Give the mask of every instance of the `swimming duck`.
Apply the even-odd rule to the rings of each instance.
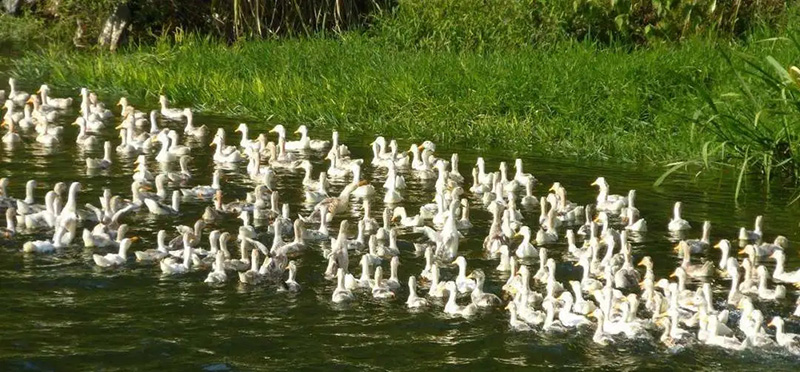
[[[533,246],[530,241],[531,239],[531,235],[530,228],[526,226],[522,226],[516,236],[522,236],[523,240],[517,248],[515,252],[516,256],[520,258],[527,258],[536,257],[538,254],[537,248]]]
[[[172,215],[180,213],[180,200],[181,194],[178,190],[174,190],[172,198],[172,205],[167,205],[158,201],[154,199],[144,199],[145,204],[151,214],[160,215]]]
[[[166,246],[166,230],[160,230],[157,234],[157,248],[134,252],[137,261],[145,261],[143,262],[152,261],[157,261],[163,259],[169,255],[169,251]]]
[[[263,276],[259,272],[259,249],[252,249],[250,253],[251,253],[250,264],[251,265],[250,269],[244,272],[240,272],[238,273],[241,283],[253,285],[259,284],[263,280]]]
[[[215,253],[215,262],[213,266],[213,270],[209,273],[204,282],[210,284],[219,284],[223,283],[227,281],[227,275],[224,268],[224,259],[225,255],[223,251],[220,250]]]
[[[769,273],[764,265],[760,265],[757,269],[759,277],[758,291],[758,295],[760,299],[765,300],[776,300],[785,298],[786,294],[786,288],[782,285],[778,285],[773,289],[767,289],[767,281],[769,278]]]
[[[303,150],[307,150],[322,151],[330,146],[330,141],[324,140],[319,140],[311,139],[308,135],[308,129],[306,125],[300,125],[294,133],[298,133],[301,135],[301,139],[299,141],[299,148]]]
[[[423,308],[428,306],[428,301],[424,298],[417,296],[417,282],[415,276],[410,276],[408,280],[409,295],[406,304],[409,309],[414,309]]]
[[[454,282],[457,287],[459,293],[469,293],[474,289],[476,284],[474,279],[468,278],[466,274],[467,263],[466,259],[462,256],[458,256],[451,264],[455,264],[458,266],[459,272]]]
[[[201,138],[207,135],[208,131],[209,131],[206,125],[194,126],[193,121],[193,114],[190,108],[185,108],[182,112],[182,116],[186,118],[186,124],[184,128],[184,133],[185,135],[197,138]],[[180,120],[180,117],[176,117],[176,119]]]
[[[779,316],[774,316],[767,326],[776,328],[776,337],[777,344],[787,349],[791,353],[796,355],[800,354],[800,335],[793,333],[784,332],[784,320]]]
[[[196,186],[190,189],[180,189],[181,194],[185,197],[193,197],[201,199],[207,199],[213,197],[221,188],[220,183],[221,175],[221,171],[218,169],[216,169],[213,174],[212,179],[212,185],[202,185]]]
[[[628,209],[627,216],[628,214],[628,223],[625,227],[625,230],[636,233],[645,232],[647,231],[647,224],[645,219],[639,217],[638,210],[635,211]]]
[[[472,303],[479,307],[491,307],[500,305],[501,301],[500,298],[493,294],[483,292],[483,286],[485,282],[485,275],[482,270],[476,268],[469,276],[475,279],[476,284],[470,294]]]
[[[169,103],[167,98],[165,95],[159,95],[160,111],[161,116],[170,120],[183,120],[185,111],[182,109],[172,108],[168,107]]]
[[[444,312],[451,315],[459,315],[466,318],[473,316],[477,311],[477,306],[473,303],[468,304],[470,305],[462,306],[458,305],[456,301],[457,286],[455,282],[449,280],[445,285],[446,290],[449,292],[448,300],[444,308]]]
[[[627,204],[626,198],[620,195],[615,195],[609,194],[609,186],[604,177],[599,177],[590,185],[599,187],[599,192],[595,206],[598,211],[605,211],[613,213],[619,213]]]
[[[127,260],[127,250],[131,247],[132,242],[140,240],[137,236],[132,238],[126,238],[121,241],[119,245],[119,249],[118,253],[110,253],[103,256],[97,254],[93,254],[92,258],[97,266],[104,267],[111,267],[118,266],[124,264]]]
[[[228,164],[233,163],[237,163],[243,160],[243,156],[240,152],[236,150],[230,151],[226,153],[224,150],[228,149],[224,142],[224,135],[220,136],[218,133],[211,142],[211,146],[215,146],[216,148],[213,156],[213,160],[218,163]]]
[[[711,225],[709,221],[705,221],[703,225],[703,233],[701,239],[696,239],[682,240],[677,246],[676,244],[675,250],[680,253],[684,249],[689,249],[690,253],[694,254],[698,254],[704,252],[710,245],[710,231]]]
[[[10,87],[8,94],[8,100],[12,101],[15,105],[22,106],[28,100],[30,96],[27,92],[16,89],[16,80],[13,78],[9,78],[8,82]]]
[[[696,278],[701,277],[707,277],[712,275],[714,270],[714,266],[712,261],[707,261],[700,265],[692,264],[690,262],[690,256],[691,254],[690,249],[683,249],[683,257],[682,261],[681,266],[685,271],[688,276]]]
[[[791,283],[795,284],[800,283],[800,269],[794,270],[796,271],[786,272],[784,268],[785,259],[785,254],[783,250],[775,250],[770,257],[776,261],[775,269],[772,276],[774,280],[786,283]]]
[[[104,146],[104,155],[102,159],[90,158],[86,158],[86,163],[87,169],[107,169],[112,163],[111,156],[111,152],[112,146],[110,141],[105,141]]]
[[[45,240],[29,241],[23,244],[23,252],[28,253],[50,253],[55,252],[55,250],[69,244],[70,243],[64,244],[63,240],[67,233],[67,229],[61,227],[57,227],[52,240]]]
[[[384,281],[382,277],[383,273],[382,267],[378,266],[375,270],[374,274],[374,278],[371,289],[373,297],[379,299],[383,299],[394,298],[395,294],[391,290]]]
[[[192,246],[188,243],[192,233],[187,232],[183,234],[183,262],[176,261],[173,257],[168,257],[160,261],[160,269],[164,275],[179,275],[187,273],[190,270],[192,262]]]
[[[739,231],[739,240],[744,241],[752,242],[756,242],[761,240],[763,235],[762,229],[762,225],[763,217],[759,215],[756,217],[753,230],[746,230],[743,226]]]
[[[42,84],[37,92],[37,93],[41,95],[41,99],[43,104],[47,105],[56,109],[61,109],[61,110],[69,108],[72,104],[74,98],[57,98],[49,97],[50,89],[46,84]]]
[[[337,278],[337,286],[332,295],[332,302],[337,303],[349,302],[355,299],[351,291],[345,288],[345,273],[343,268],[338,268],[336,276]]]
[[[690,229],[691,227],[688,221],[684,220],[681,216],[682,204],[681,202],[676,202],[673,209],[673,216],[668,224],[668,230],[671,232],[677,232]]]
[[[6,144],[17,144],[22,142],[22,140],[18,133],[16,133],[16,128],[14,122],[7,120],[3,120],[1,126],[7,126],[8,130],[6,134],[2,136],[2,142]]]

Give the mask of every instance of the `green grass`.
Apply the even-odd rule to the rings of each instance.
[[[76,89],[81,86],[155,103],[157,95],[164,92],[179,104],[211,112],[253,117],[256,124],[271,123],[310,124],[318,128],[337,128],[355,133],[380,134],[417,141],[428,138],[442,143],[535,152],[581,158],[622,161],[656,161],[681,159],[698,155],[704,142],[715,138],[686,119],[703,104],[688,83],[701,80],[712,91],[719,94],[736,88],[729,67],[711,41],[695,40],[676,45],[658,45],[632,51],[621,48],[598,47],[590,43],[562,42],[549,48],[531,48],[483,53],[461,53],[389,48],[357,34],[347,34],[341,39],[311,39],[240,43],[229,47],[215,41],[188,36],[177,43],[165,40],[114,55],[69,51],[56,47],[25,55],[15,63],[13,74],[22,79]],[[736,48],[753,52],[771,47],[766,43]]]

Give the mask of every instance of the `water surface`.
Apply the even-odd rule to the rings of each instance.
[[[591,343],[591,330],[558,335],[510,332],[505,311],[496,308],[469,320],[444,315],[441,302],[424,312],[410,312],[405,308],[406,287],[391,301],[374,300],[367,293],[358,293],[356,303],[338,307],[329,301],[335,284],[322,277],[326,262],[315,245],[297,260],[302,291],[295,295],[279,293],[269,286],[241,286],[232,275],[222,288],[204,285],[205,271],[177,277],[163,277],[157,265],[135,263],[132,255],[123,269],[111,270],[97,269],[90,256],[99,251],[84,249],[77,238],[74,245],[53,255],[31,255],[20,253],[23,241],[49,238],[51,233],[34,233],[0,241],[0,297],[7,303],[0,312],[0,370],[188,369],[221,370],[293,370],[297,369],[400,370],[453,369],[463,367],[485,370],[534,367],[594,369],[709,369],[798,368],[798,358],[775,350],[730,352],[699,345],[674,353],[654,341],[622,341],[604,348]],[[600,174],[607,178],[614,194],[638,190],[637,205],[651,228],[642,241],[634,243],[634,261],[648,254],[654,258],[658,278],[669,274],[680,260],[670,250],[674,244],[665,231],[674,201],[683,200],[685,216],[693,225],[689,237],[699,237],[702,220],[712,220],[712,241],[735,237],[739,226],[751,226],[756,215],[764,214],[767,240],[780,233],[797,242],[798,208],[786,206],[790,194],[777,189],[769,199],[757,192],[748,193],[740,206],[733,202],[732,185],[707,178],[693,183],[686,177],[656,189],[651,186],[661,170],[619,165],[584,164],[571,160],[522,156],[528,172],[532,172],[541,182],[535,194],[542,195],[555,180],[567,187],[569,199],[582,204],[593,202],[597,190],[588,185]],[[22,197],[27,179],[37,179],[37,202],[57,182],[80,181],[83,185],[78,204],[97,203],[104,187],[116,194],[129,196],[133,160],[114,155],[112,168],[92,176],[86,173],[84,157],[102,157],[101,147],[84,152],[73,144],[78,128],[66,125],[63,144],[49,151],[34,142],[31,135],[25,136],[25,146],[0,149],[0,176],[11,178],[10,195]],[[460,245],[460,253],[467,257],[470,269],[481,268],[488,274],[487,290],[498,294],[508,275],[496,272],[497,261],[484,258],[481,245],[491,217],[470,194],[474,225]],[[132,227],[129,235],[142,237],[132,250],[154,248],[156,231],[164,229],[174,236],[173,225],[194,223],[207,203],[183,203],[180,217],[152,217],[145,210],[124,220]],[[509,154],[440,146],[436,154],[447,159],[452,151],[461,154],[461,173],[468,176],[477,156],[485,156],[489,169],[496,169],[500,160],[514,161]],[[302,204],[301,173],[278,171],[278,188],[283,201],[291,204],[293,214],[309,212]],[[400,282],[421,272],[425,259],[415,256],[411,245],[420,235],[404,230],[400,235]],[[210,184],[213,168],[207,143],[189,143],[193,148],[192,184]],[[406,207],[410,212],[433,197],[433,185],[407,174]],[[239,199],[256,184],[241,175],[242,169],[224,169],[225,200]],[[564,258],[566,247],[562,242],[547,248],[558,263],[557,278],[562,282],[579,277],[580,271]],[[797,295],[792,289],[787,300],[777,304],[758,304],[769,320],[774,314],[789,315]],[[371,158],[366,145],[372,139],[342,135],[356,157]],[[223,126],[230,132],[240,120],[199,115],[195,120],[212,128]],[[239,220],[228,218],[205,228],[202,247],[207,247],[207,233],[215,228],[234,232]],[[720,307],[730,281],[715,278],[714,283],[715,306]],[[380,186],[386,174],[367,165],[364,176]],[[800,265],[794,246],[787,251],[789,269]],[[380,219],[382,191],[378,185],[379,195],[374,199],[373,217]],[[536,229],[538,211],[525,212],[526,223]],[[317,172],[326,167],[318,154],[310,156]],[[259,241],[272,242],[263,225],[259,229]],[[115,132],[108,128],[102,136],[118,144]],[[799,331],[797,319],[787,320],[788,331]],[[446,267],[442,274],[447,280],[456,274],[454,267]],[[68,125],[78,113],[70,111],[60,122]],[[268,128],[263,122],[251,122],[258,133]],[[712,251],[703,256],[717,262],[720,252]],[[329,137],[329,133],[312,129],[313,137]],[[351,271],[359,272],[356,259],[351,259]],[[180,123],[160,123],[180,131]],[[400,138],[401,147],[407,147],[412,140]],[[341,216],[330,225],[336,232]],[[343,185],[335,184],[333,192],[337,193]]]

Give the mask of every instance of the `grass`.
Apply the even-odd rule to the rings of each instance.
[[[710,41],[694,40],[678,45],[659,45],[631,51],[623,48],[602,47],[586,42],[562,42],[550,48],[532,48],[482,53],[464,53],[398,49],[384,46],[358,34],[346,34],[342,39],[294,39],[264,42],[242,42],[230,47],[207,38],[181,35],[178,42],[165,40],[117,54],[95,54],[52,47],[41,52],[29,53],[15,62],[14,76],[73,89],[84,86],[100,91],[154,101],[158,94],[165,93],[181,105],[190,105],[200,110],[256,118],[256,123],[310,124],[318,128],[337,128],[355,133],[380,134],[412,140],[432,139],[438,142],[593,159],[623,161],[648,161],[677,160],[697,155],[705,142],[714,139],[712,132],[702,131],[687,119],[702,103],[688,82],[703,81],[715,94],[735,89],[728,65]],[[754,44],[740,49],[759,50],[771,48],[766,44]]]

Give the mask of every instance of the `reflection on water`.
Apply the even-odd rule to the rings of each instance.
[[[491,370],[507,367],[592,368],[623,370],[652,369],[685,369],[699,365],[709,369],[742,369],[765,365],[786,369],[798,366],[796,358],[777,352],[748,351],[735,354],[699,345],[676,351],[667,350],[654,340],[625,341],[603,348],[591,343],[591,329],[566,334],[514,333],[508,330],[506,313],[498,308],[469,320],[449,317],[441,312],[443,301],[434,301],[433,310],[412,312],[405,310],[405,286],[394,301],[378,301],[360,293],[358,302],[340,307],[329,302],[335,284],[321,277],[326,264],[316,244],[299,259],[297,280],[304,288],[299,294],[278,293],[272,288],[246,286],[230,281],[222,287],[210,287],[202,283],[206,273],[196,272],[180,277],[162,277],[157,266],[130,262],[118,271],[95,268],[90,256],[94,252],[75,245],[53,255],[23,255],[19,249],[25,240],[49,238],[48,233],[21,234],[11,241],[0,241],[0,295],[8,304],[0,314],[0,365],[5,369],[47,369],[68,366],[81,371],[116,366],[126,369],[161,369],[165,365],[204,370],[330,368],[413,370],[460,366]],[[746,195],[746,204],[734,205],[730,185],[707,182],[694,183],[680,181],[655,189],[650,186],[660,171],[624,166],[583,164],[567,160],[523,157],[527,169],[542,182],[538,195],[556,180],[569,190],[570,199],[584,205],[597,195],[589,185],[599,174],[608,178],[613,194],[638,189],[637,205],[651,229],[632,244],[635,262],[645,255],[654,257],[657,277],[665,277],[679,260],[671,251],[674,239],[665,230],[675,200],[684,201],[684,217],[694,225],[688,237],[699,237],[703,219],[712,220],[712,240],[734,237],[739,226],[751,226],[756,215],[764,213],[766,237],[783,234],[797,242],[799,209],[786,207],[788,193],[775,192],[770,200],[756,193]],[[129,198],[133,158],[114,155],[111,168],[87,175],[84,158],[102,156],[101,147],[84,152],[73,144],[78,128],[66,125],[62,144],[50,150],[34,142],[31,134],[26,135],[24,145],[0,150],[1,176],[12,178],[9,193],[21,197],[27,179],[37,179],[36,201],[57,182],[82,181],[79,204],[96,203],[104,187]],[[496,272],[497,261],[484,258],[481,245],[490,223],[490,214],[481,208],[478,198],[468,194],[474,226],[459,248],[469,260],[469,269],[482,268],[487,274],[486,290],[497,293],[509,274]],[[155,231],[165,228],[173,237],[175,224],[192,225],[207,204],[191,201],[182,205],[182,213],[177,219],[149,216],[145,211],[125,221],[132,226],[129,235],[143,238],[133,249],[155,248]],[[311,210],[302,203],[301,172],[276,171],[282,200],[291,204],[293,215]],[[401,229],[400,281],[421,271],[425,260],[414,254],[412,245],[421,235]],[[214,167],[206,143],[186,143],[193,148],[192,184],[209,184]],[[404,192],[406,209],[413,212],[432,198],[433,182],[423,182],[408,176],[409,188]],[[436,151],[444,158],[453,150],[461,155],[461,173],[467,175],[478,154],[486,157],[488,169],[495,169],[504,157],[471,149],[441,147]],[[223,170],[226,202],[243,197],[255,184],[236,170]],[[564,258],[566,247],[563,241],[548,248],[550,255],[558,261],[557,276],[561,281],[580,278],[580,271]],[[344,137],[356,157],[368,157],[368,138]],[[784,302],[761,307],[767,315],[790,313],[795,294]],[[202,247],[207,247],[207,234],[212,228],[234,231],[240,221],[230,218],[208,226]],[[241,120],[209,117],[198,118],[212,127],[232,128]],[[713,279],[716,301],[722,300],[730,281]],[[382,184],[387,173],[366,167],[364,177]],[[372,215],[380,221],[383,188],[377,187],[379,193],[373,202]],[[794,246],[788,253],[788,268],[800,266]],[[525,212],[526,224],[537,226],[537,210]],[[456,274],[455,267],[444,267],[441,274],[448,279]],[[265,226],[258,228],[261,241],[271,241]],[[103,133],[103,140],[119,141],[110,129]],[[798,322],[789,319],[786,330],[797,332]],[[322,159],[314,154],[315,171],[322,169]],[[334,180],[334,193],[343,188],[343,182]],[[717,262],[719,253],[711,251],[706,257]],[[162,123],[180,131],[180,123]],[[362,205],[353,205],[354,213],[361,214]],[[68,124],[76,113],[69,114],[62,121]],[[329,224],[334,230],[340,224],[338,219]]]

